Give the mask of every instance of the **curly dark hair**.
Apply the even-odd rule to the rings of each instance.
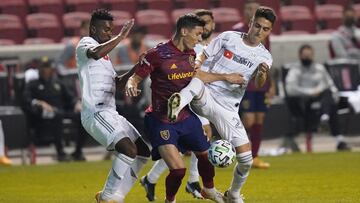
[[[95,21],[102,20],[113,21],[114,19],[114,18],[110,12],[106,9],[97,9],[93,11],[91,15],[90,25],[93,25],[97,22]]]

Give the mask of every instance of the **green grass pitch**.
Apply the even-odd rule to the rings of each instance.
[[[360,152],[347,152],[342,153],[298,154],[294,154],[276,157],[265,157],[264,159],[272,164],[270,170],[252,170],[247,183],[242,191],[246,198],[247,203],[255,202],[272,203],[305,203],[330,202],[337,203],[360,202]],[[0,167],[0,203],[16,202],[37,203],[88,203],[95,202],[93,195],[102,188],[110,166],[112,162],[104,162],[73,163],[44,166],[26,166]],[[222,191],[226,190],[232,178],[232,167],[224,169],[217,169],[215,183],[217,188]],[[137,182],[126,199],[126,203],[143,203],[147,202],[143,188]],[[185,177],[177,196],[177,203],[210,202],[203,200],[197,200],[185,192],[184,187],[187,177]],[[165,189],[164,184],[166,174],[162,174],[156,189],[157,198],[156,202],[164,202]],[[141,175],[145,174],[151,167],[152,161],[142,170]],[[185,161],[189,164],[189,157]]]

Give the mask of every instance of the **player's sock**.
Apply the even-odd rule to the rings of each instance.
[[[197,182],[199,181],[199,177],[198,166],[197,167],[198,163],[198,160],[194,153],[192,151],[191,155],[191,159],[189,175],[188,182],[190,183]]]
[[[147,174],[147,179],[150,183],[155,184],[163,172],[168,168],[164,160],[163,159],[159,159],[161,160],[156,161],[151,169]]]
[[[214,166],[210,163],[208,159],[207,154],[202,154],[197,156],[198,160],[198,169],[200,176],[201,176],[204,187],[208,188],[212,188],[214,187],[214,183],[213,179],[215,175],[215,171]]]
[[[133,186],[137,179],[140,171],[147,162],[149,158],[148,157],[140,156],[136,156],[136,157],[131,165],[125,173],[120,185],[118,188],[119,193],[124,197],[126,196]]]
[[[239,197],[240,195],[240,190],[241,188],[244,184],[249,174],[250,169],[252,165],[253,160],[252,156],[251,151],[247,151],[236,155],[237,162],[238,162],[235,168],[234,169],[234,174],[230,190],[229,191],[232,197]]]
[[[257,157],[261,142],[261,137],[262,125],[258,124],[255,124],[251,127],[250,132],[250,136],[252,151],[252,155],[253,157]]]
[[[101,199],[106,201],[111,200],[118,200],[123,198],[123,197],[117,190],[121,183],[126,171],[127,171],[131,164],[133,163],[134,159],[123,154],[118,153],[120,154],[116,154],[114,161],[113,159],[112,167],[110,171],[106,182],[103,190],[101,194]]]
[[[1,120],[0,121],[0,157],[1,157],[5,156],[5,152],[4,143],[5,145],[4,138],[4,133]]]
[[[180,103],[179,109],[181,109],[183,108],[190,103],[193,99],[200,99],[204,91],[204,83],[198,78],[194,77],[188,85],[180,91],[181,98]]]
[[[174,201],[175,200],[175,196],[181,184],[183,177],[185,176],[186,168],[181,168],[179,169],[172,169],[169,174],[166,178],[166,199],[170,201]]]

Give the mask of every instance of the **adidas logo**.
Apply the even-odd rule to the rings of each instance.
[[[177,69],[177,68],[176,64],[171,64],[173,65],[169,68],[172,69]]]

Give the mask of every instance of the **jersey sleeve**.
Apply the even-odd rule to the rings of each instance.
[[[150,73],[154,71],[158,59],[157,55],[155,51],[151,51],[147,53],[146,53],[144,57],[141,57],[141,58],[137,64],[135,66],[135,74],[143,78],[147,77]]]
[[[222,33],[212,40],[206,48],[205,47],[203,52],[207,58],[211,57],[217,54],[222,48],[225,42],[228,41],[226,33]]]
[[[79,57],[80,58],[84,59],[87,58],[87,51],[88,49],[93,47],[97,45],[97,44],[94,43],[94,39],[93,41],[90,37],[85,37],[81,39],[77,47],[76,52],[76,53]]]

